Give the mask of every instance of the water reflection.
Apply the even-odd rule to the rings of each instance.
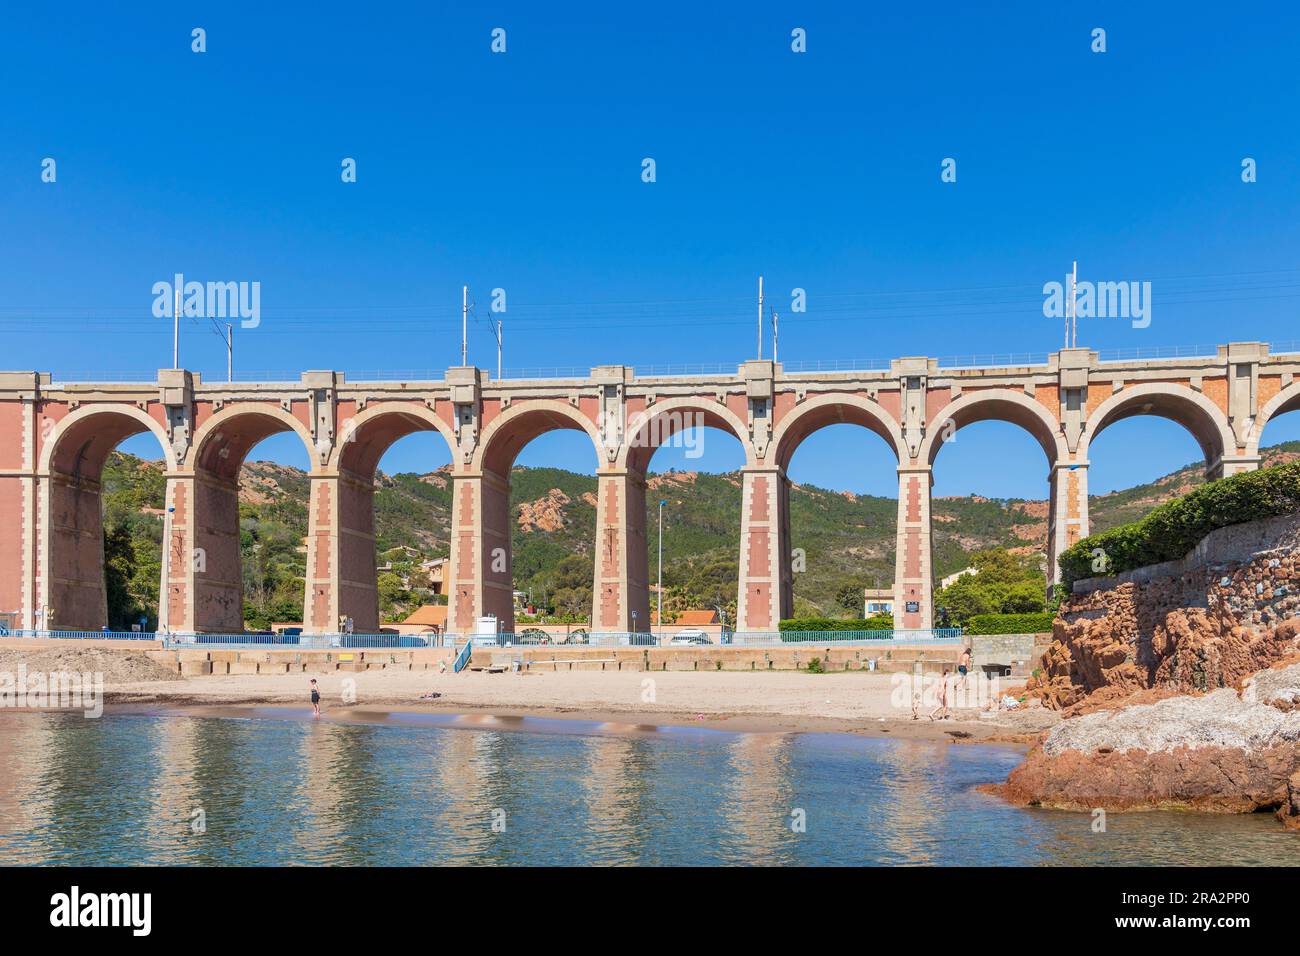
[[[869,788],[869,804],[873,806],[872,824],[879,838],[878,849],[890,862],[933,865],[945,862],[945,850],[952,849],[943,845],[939,825],[946,812],[944,745],[907,741],[882,752],[875,776],[864,784]]]
[[[652,769],[647,765],[644,743],[629,737],[590,735],[582,739],[585,762],[585,772],[582,777],[586,797],[587,835],[585,842],[589,852],[603,863],[641,863],[634,836],[643,816],[643,806],[647,794],[644,783]],[[617,859],[602,858],[605,847],[626,847],[626,855],[619,853]]]
[[[791,736],[782,734],[747,734],[735,737],[727,746],[728,766],[724,795],[726,811],[723,818],[730,833],[726,845],[732,862],[754,865],[775,865],[785,861],[787,850],[797,842],[795,826],[805,834],[810,810],[794,795],[791,777]]]
[[[21,848],[26,836],[36,830],[49,816],[47,793],[40,783],[46,776],[48,761],[54,749],[55,717],[42,721],[33,721],[17,715],[0,715],[0,846],[14,845],[16,856],[11,862],[20,863],[32,862],[40,857],[30,855]]]
[[[204,722],[192,719],[179,719],[172,721],[160,721],[152,729],[158,769],[150,795],[150,810],[141,830],[141,837],[161,863],[179,862],[173,849],[179,837],[198,836],[206,825],[206,811],[198,797],[195,776],[200,764],[198,744]]]
[[[1003,778],[1020,756],[1004,748],[865,739],[842,735],[734,734],[688,729],[582,727],[565,734],[550,724],[495,722],[427,724],[349,724],[260,716],[238,719],[112,715],[92,721],[70,714],[0,714],[0,863],[125,864],[725,864],[748,865],[865,864],[1155,864],[1294,864],[1298,843],[1267,814],[1229,817],[1162,813],[1108,815],[1105,833],[1094,832],[1090,815],[1021,810],[974,791],[977,784]],[[792,828],[794,810],[802,810],[805,830]],[[203,810],[205,827],[195,827],[195,810]]]

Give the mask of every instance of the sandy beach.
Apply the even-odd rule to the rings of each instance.
[[[104,700],[110,708],[178,708],[205,714],[235,713],[250,707],[309,707],[309,681],[314,675],[321,687],[323,719],[372,721],[392,712],[525,716],[638,724],[688,725],[747,732],[839,732],[935,739],[1027,741],[1057,722],[1056,714],[1039,709],[985,714],[975,707],[959,709],[952,719],[931,721],[923,707],[920,719],[912,719],[910,706],[895,707],[899,695],[892,675],[860,672],[817,675],[797,672],[574,672],[509,674],[385,670],[350,673],[220,676],[108,684]],[[421,700],[429,692],[440,697]]]

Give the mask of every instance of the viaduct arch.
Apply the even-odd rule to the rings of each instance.
[[[761,575],[752,575],[760,581],[748,580],[743,606],[737,605],[740,625],[762,631],[773,615],[778,620],[792,616],[794,607],[790,497],[789,464],[801,443],[820,429],[836,424],[851,424],[865,428],[883,439],[901,466],[907,454],[900,425],[888,410],[865,394],[845,391],[822,393],[792,404],[781,416],[772,438],[772,468],[766,475],[758,474],[746,483],[743,514],[749,518],[750,536],[742,535],[742,578],[773,560],[778,570],[775,607],[764,612]],[[764,537],[751,516],[765,512],[776,516],[771,537]],[[902,555],[910,541],[904,534],[904,509],[900,506],[896,555]],[[896,561],[895,595],[906,593],[906,581],[900,574],[907,562]]]
[[[610,423],[609,439],[621,441],[610,466],[598,470],[597,564],[593,594],[593,626],[596,630],[617,631],[649,630],[651,623],[650,574],[647,527],[647,471],[657,449],[670,445],[690,429],[712,429],[729,434],[738,441],[745,455],[745,475],[754,465],[745,422],[735,409],[713,397],[696,395],[630,400],[621,413],[621,420]],[[738,600],[743,601],[746,530],[742,529],[740,546],[741,566]]]
[[[308,520],[308,543],[304,627],[310,632],[327,632],[339,629],[341,619],[350,619],[356,633],[377,633],[381,627],[377,580],[374,484],[379,461],[391,446],[408,435],[423,431],[440,434],[453,458],[456,450],[454,433],[449,423],[426,405],[417,402],[383,401],[373,404],[362,401],[344,409],[337,438],[318,477],[312,482]]]
[[[452,449],[451,629],[469,632],[476,617],[494,613],[506,628],[512,625],[508,497],[510,468],[523,445],[553,427],[579,429],[593,441],[599,487],[593,630],[622,631],[648,623],[644,473],[655,447],[690,423],[725,429],[740,440],[745,455],[738,629],[770,632],[791,607],[787,468],[798,443],[828,423],[849,422],[871,429],[893,448],[898,459],[899,519],[895,597],[902,626],[931,626],[930,507],[931,467],[940,447],[965,425],[991,417],[1012,422],[1034,434],[1049,461],[1049,519],[1045,551],[1054,574],[1056,554],[1087,533],[1088,444],[1096,434],[1131,414],[1156,414],[1181,422],[1198,438],[1211,478],[1258,467],[1258,432],[1271,417],[1300,408],[1300,356],[1251,342],[1220,345],[1212,356],[1108,362],[1086,349],[1063,349],[1032,365],[948,369],[925,357],[896,358],[887,370],[794,373],[771,361],[747,361],[733,373],[643,377],[627,366],[601,366],[578,378],[493,381],[482,368],[452,367],[441,380],[422,382],[349,381],[340,371],[305,371],[297,383],[207,383],[196,373],[168,368],[149,383],[55,382],[48,372],[0,372],[0,611],[19,627],[40,627],[43,608],[64,606],[59,625],[95,627],[102,619],[102,551],[98,483],[104,456],[123,437],[149,429],[167,456],[170,519],[162,613],[173,631],[239,630],[237,480],[239,463],[256,442],[277,431],[295,431],[312,461],[305,627],[310,632],[335,632],[340,615],[352,616],[362,631],[378,624],[374,586],[373,477],[378,460],[393,441],[415,430],[437,430]],[[203,571],[187,559],[197,548],[207,557]]]
[[[109,454],[126,438],[149,431],[158,441],[169,472],[175,469],[175,457],[161,423],[136,405],[108,402],[80,406],[59,418],[45,417],[40,426],[49,439],[42,449],[37,480],[44,492],[39,517],[43,546],[32,570],[36,580],[36,616],[42,625],[51,629],[98,630],[108,624],[103,522],[102,475]]]
[[[1286,413],[1300,410],[1300,381],[1295,381],[1291,385],[1280,389],[1263,403],[1258,415],[1248,432],[1247,450],[1250,455],[1257,455],[1262,432],[1269,422]]]
[[[1132,417],[1148,415],[1165,418],[1183,426],[1197,442],[1205,460],[1207,477],[1220,477],[1225,458],[1238,447],[1227,415],[1207,397],[1183,385],[1172,383],[1150,383],[1135,385],[1115,393],[1100,403],[1089,415],[1086,430],[1089,442],[1115,422]]]
[[[226,404],[200,415],[188,457],[169,478],[167,495],[168,519],[167,547],[163,561],[166,598],[160,610],[160,630],[238,633],[244,630],[242,557],[240,545],[239,472],[252,448],[271,435],[292,431],[300,438],[314,472],[319,459],[306,424],[278,402],[251,401]]]
[[[509,502],[511,470],[520,451],[538,436],[557,429],[575,430],[587,434],[599,461],[601,441],[595,418],[595,403],[589,399],[571,402],[545,398],[524,402],[485,401],[485,428],[465,470],[453,476],[453,490],[448,629],[471,630],[477,617],[494,614],[502,630],[514,631],[512,516]]]

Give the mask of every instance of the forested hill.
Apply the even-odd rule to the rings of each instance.
[[[739,473],[670,472],[651,477],[647,497],[651,574],[656,573],[656,501],[665,498],[664,579],[670,606],[734,605],[742,488]],[[520,468],[512,471],[515,588],[533,593],[535,599],[582,616],[584,599],[589,607],[597,479],[554,468]],[[844,613],[836,598],[841,591],[892,584],[897,500],[795,485],[791,493],[792,545],[806,552],[806,571],[795,576],[797,612]],[[246,615],[251,621],[296,620],[300,614],[309,479],[298,469],[266,462],[247,462],[241,473],[241,537],[244,549]],[[156,606],[163,483],[159,464],[115,453],[104,475],[111,590],[143,607]],[[934,570],[937,578],[968,566],[970,553],[995,546],[1028,556],[1046,547],[1046,500],[1000,500],[973,496],[936,498],[933,503]],[[446,469],[426,474],[379,475],[376,482],[377,550],[401,570],[418,563],[419,557],[439,557],[448,554],[450,483]],[[1125,523],[1203,481],[1197,464],[1141,486],[1090,499],[1093,531]],[[398,617],[421,599],[405,573],[400,581],[379,581],[387,620]],[[1264,450],[1266,465],[1300,458],[1300,441]],[[414,551],[405,555],[392,550],[402,545]]]

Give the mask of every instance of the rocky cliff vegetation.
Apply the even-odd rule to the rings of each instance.
[[[1054,640],[1028,689],[1051,707],[1064,709],[1122,699],[1138,691],[1197,692],[1235,685],[1244,677],[1300,652],[1300,516],[1294,515],[1220,529],[1209,535],[1189,558],[1107,579],[1082,582],[1062,604],[1054,625]]]
[[[1005,784],[993,789],[1016,803],[1080,810],[1185,809],[1221,812],[1249,812],[1272,808],[1286,825],[1300,830],[1300,514],[1219,528],[1183,560],[1131,571],[1114,578],[1079,582],[1060,608],[1051,645],[1026,690],[1067,717],[1036,746]]]

